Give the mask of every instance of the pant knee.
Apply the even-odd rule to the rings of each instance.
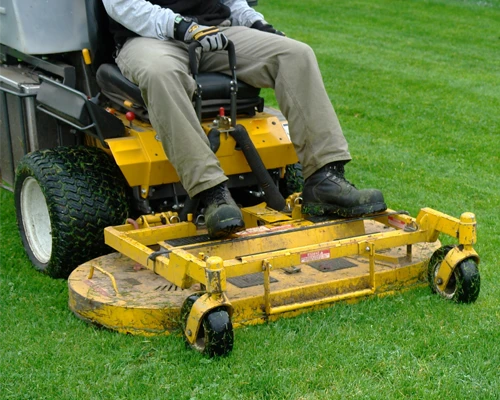
[[[294,45],[291,48],[291,53],[295,63],[302,63],[307,64],[312,63],[316,63],[316,57],[313,49],[307,44],[300,42],[294,41]]]
[[[140,81],[139,86],[149,92],[154,92],[161,90],[165,92],[165,96],[182,96],[184,93],[191,98],[193,95],[196,88],[196,84],[193,78],[186,70],[163,63],[151,63],[151,65],[143,69],[140,73]]]

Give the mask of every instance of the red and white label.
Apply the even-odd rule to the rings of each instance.
[[[389,216],[388,219],[389,224],[399,229],[404,229],[405,225],[406,225],[404,222],[393,216]]]
[[[294,226],[291,224],[284,224],[286,225],[268,226],[261,226],[257,227],[249,228],[243,231],[237,232],[236,234],[240,236],[246,236],[250,235],[266,233],[271,232],[289,230],[287,229],[292,229]]]
[[[262,233],[269,232],[270,230],[268,227],[264,226],[261,226],[257,227],[249,228],[243,231],[242,231],[235,233],[240,236],[245,236]]]
[[[329,259],[331,254],[329,249],[325,250],[323,250],[305,253],[301,254],[300,257],[301,263],[304,263],[316,261],[327,259]]]
[[[270,227],[270,231],[274,232],[277,231],[281,231],[291,229],[295,227],[291,224],[286,224],[284,225],[272,226]]]

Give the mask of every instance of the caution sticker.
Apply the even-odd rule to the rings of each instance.
[[[253,227],[236,233],[236,235],[241,236],[245,236],[264,233],[271,231],[270,230],[268,227],[264,226],[260,226],[258,227]]]
[[[328,250],[323,250],[310,252],[301,254],[300,257],[301,263],[305,263],[322,260],[331,258],[330,257],[330,249],[326,249]]]
[[[394,227],[400,229],[404,229],[405,225],[406,225],[405,222],[401,221],[401,220],[393,216],[389,216],[388,219],[389,224]]]
[[[270,226],[270,227],[262,225],[262,226],[255,227],[249,228],[243,231],[237,232],[236,234],[240,236],[245,236],[270,232],[282,231],[294,228],[294,224],[284,224],[286,225]]]
[[[270,231],[273,231],[271,232],[286,230],[294,228],[294,225],[290,224],[286,224],[284,225],[272,226],[270,227]]]

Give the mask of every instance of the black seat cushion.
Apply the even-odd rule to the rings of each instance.
[[[137,107],[146,107],[140,91],[139,87],[131,82],[123,76],[118,68],[115,64],[102,64],[97,71],[97,82],[105,96],[122,105],[124,100],[129,100]],[[202,97],[204,101],[224,99],[230,99],[230,87],[231,77],[227,75],[219,73],[200,73],[198,76],[198,82],[201,86],[202,90]],[[259,97],[260,89],[251,86],[241,81],[238,81],[238,100],[243,99],[253,99]]]
[[[198,82],[201,86],[202,90],[202,96],[203,100],[230,99],[230,84],[232,79],[230,76],[220,73],[211,73],[200,73],[198,76]],[[249,85],[241,80],[238,80],[238,88],[237,99],[249,99],[258,97],[260,93],[260,89]]]
[[[103,93],[107,97],[121,105],[123,105],[123,101],[127,100],[132,102],[136,107],[146,107],[140,91],[139,87],[124,77],[118,67],[114,64],[102,64],[99,68],[96,76],[97,82]]]

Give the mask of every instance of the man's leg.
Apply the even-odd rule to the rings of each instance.
[[[348,217],[381,211],[386,208],[382,193],[377,190],[358,190],[344,178],[344,164],[351,159],[346,141],[341,129],[337,116],[326,92],[316,58],[311,48],[306,44],[281,36],[242,27],[231,27],[223,31],[235,45],[237,56],[237,67],[238,77],[253,86],[274,88],[280,108],[289,123],[290,135],[301,163],[306,180],[303,192],[303,210],[308,213],[318,214],[333,213]],[[221,52],[205,54],[202,58],[201,70],[213,70],[228,73],[226,56]]]
[[[306,178],[323,166],[334,161],[349,161],[351,157],[337,117],[326,92],[314,53],[308,45],[285,37],[243,27],[233,27],[222,30],[235,45],[237,56],[237,72],[238,78],[255,87],[273,88],[281,111],[289,123],[290,135],[303,168],[303,173]],[[226,52],[204,53],[199,70],[218,71],[229,73]]]
[[[196,85],[189,72],[186,46],[172,42],[165,42],[153,39],[137,37],[127,41],[119,53],[116,61],[123,75],[128,79],[139,86],[146,104],[152,125],[159,135],[168,158],[174,166],[184,187],[191,197],[203,191],[227,180],[221,168],[217,158],[210,149],[207,137],[200,125],[191,101]]]
[[[191,100],[196,87],[195,83],[189,72],[188,63],[187,46],[183,43],[138,37],[128,40],[117,56],[117,64],[125,77],[139,86],[147,107],[151,122],[160,137],[167,156],[176,170],[183,185],[190,197],[199,196],[205,207],[205,217],[210,237],[221,237],[243,228],[243,220],[240,212],[223,183],[227,180],[217,158],[210,148],[208,140],[198,120]]]

